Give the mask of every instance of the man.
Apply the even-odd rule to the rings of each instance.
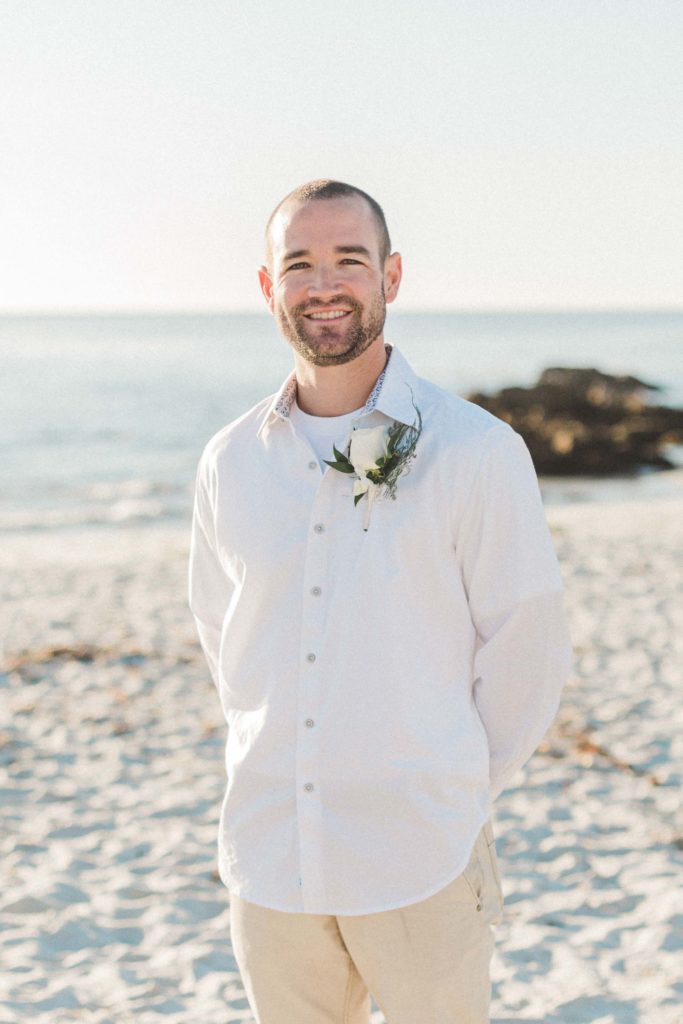
[[[492,927],[503,904],[490,817],[492,801],[534,750],[554,715],[570,660],[559,573],[531,460],[520,435],[484,410],[417,377],[401,353],[384,341],[385,305],[396,298],[401,279],[401,256],[392,251],[383,214],[376,201],[352,186],[323,179],[298,188],[278,205],[267,227],[267,262],[258,272],[265,300],[294,356],[294,370],[278,391],[217,433],[204,448],[197,475],[190,567],[190,605],[228,723],[227,784],[219,831],[219,872],[231,895],[231,939],[250,1003],[259,1024],[368,1024],[370,991],[390,1024],[480,1024],[488,1020]]]

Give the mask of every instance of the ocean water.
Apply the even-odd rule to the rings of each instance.
[[[278,387],[291,368],[291,352],[268,315],[194,315],[0,316],[0,531],[49,530],[98,525],[117,527],[189,522],[196,464],[205,442],[218,429]],[[417,371],[457,394],[531,382],[547,366],[593,366],[608,372],[631,373],[663,389],[656,401],[683,406],[683,313],[519,314],[396,314],[391,311],[384,336],[399,345]],[[642,475],[624,481],[540,481],[546,502],[672,493],[682,487],[683,471]]]

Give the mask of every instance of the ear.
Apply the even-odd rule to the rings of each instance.
[[[261,265],[258,270],[259,283],[263,294],[266,300],[270,312],[274,313],[273,284],[272,279],[268,269],[265,265]]]
[[[385,262],[384,273],[384,283],[385,299],[386,303],[393,302],[397,295],[402,277],[402,262],[400,253],[396,252],[388,256]]]

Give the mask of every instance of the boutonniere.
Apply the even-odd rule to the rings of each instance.
[[[368,530],[373,502],[379,497],[387,496],[395,500],[398,480],[415,456],[415,451],[422,429],[422,419],[419,409],[413,403],[417,416],[416,422],[410,425],[394,421],[393,424],[354,429],[351,434],[347,453],[342,453],[333,445],[335,460],[324,460],[330,467],[343,473],[355,475],[353,495],[355,506],[365,497],[366,501],[364,521],[364,530]]]

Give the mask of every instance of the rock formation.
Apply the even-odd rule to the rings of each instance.
[[[648,404],[648,394],[661,389],[631,376],[613,376],[591,368],[547,368],[531,388],[509,387],[491,395],[476,393],[466,397],[507,422],[522,435],[529,448],[537,473],[548,475],[603,475],[632,474],[645,467],[668,469],[674,466],[665,453],[667,444],[683,444],[683,409]]]

